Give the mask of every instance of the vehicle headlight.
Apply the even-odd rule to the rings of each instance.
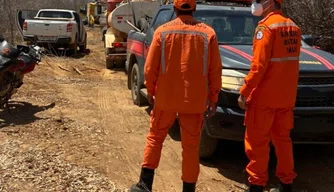
[[[246,74],[243,73],[235,70],[225,69],[223,69],[222,72],[222,88],[225,89],[235,91],[239,91],[242,86],[244,83],[244,79],[246,75]]]

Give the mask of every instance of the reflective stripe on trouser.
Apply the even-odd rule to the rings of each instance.
[[[268,179],[268,165],[270,148],[269,144],[271,139],[275,149],[277,160],[276,176],[284,183],[292,183],[297,174],[294,171],[294,164],[292,146],[290,135],[290,131],[293,126],[293,109],[291,108],[276,109],[256,107],[249,105],[246,111],[245,118],[246,131],[245,138],[245,152],[250,161],[246,168],[249,175],[248,180],[251,184],[265,186]]]
[[[181,178],[184,182],[193,183],[197,182],[198,177],[199,173],[199,149],[200,135],[203,123],[203,114],[185,114],[179,113],[178,116],[179,122],[181,129],[181,142],[183,151],[182,152],[182,176]],[[152,109],[150,116],[150,131],[147,136],[143,162],[142,167],[153,169],[155,169],[158,167],[161,155],[162,145],[167,135],[170,128],[173,124],[176,116],[176,112],[167,112],[156,109]]]
[[[204,33],[197,31],[176,30],[170,30],[168,31],[163,31],[161,34],[161,57],[161,69],[162,74],[165,74],[166,69],[165,58],[165,41],[166,35],[173,34],[192,35],[194,35],[199,36],[203,38],[204,53],[203,54],[203,76],[205,76],[207,72],[207,66],[208,54],[209,42],[208,35],[205,33]],[[198,54],[200,54],[199,52]]]

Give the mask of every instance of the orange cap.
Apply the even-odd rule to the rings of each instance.
[[[177,9],[186,11],[191,10],[193,10],[196,6],[196,0],[174,0],[174,7]],[[183,8],[185,7],[182,7],[186,5],[188,5],[187,8]]]
[[[282,1],[284,0],[276,0],[278,3],[282,4]]]

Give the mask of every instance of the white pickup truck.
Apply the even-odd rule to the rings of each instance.
[[[82,20],[77,12],[72,10],[50,9],[42,9],[36,12],[37,11],[27,10],[19,10],[17,13],[18,26],[24,41],[33,42],[41,45],[45,47],[46,46],[50,45],[54,48],[66,48],[73,49],[76,53],[78,46],[80,51],[81,52],[85,52],[87,43],[87,36]],[[33,17],[32,14],[37,14]]]

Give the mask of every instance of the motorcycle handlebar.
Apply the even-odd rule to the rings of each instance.
[[[36,45],[30,45],[29,48],[29,52],[28,54],[33,57],[36,61],[40,62],[41,60],[41,54],[42,52],[40,47]]]

